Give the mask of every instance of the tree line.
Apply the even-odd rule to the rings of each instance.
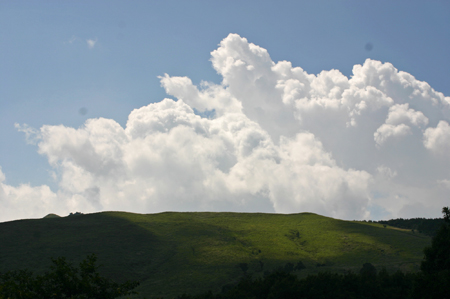
[[[408,229],[422,233],[429,236],[434,236],[444,222],[443,218],[426,219],[428,218],[417,218],[407,219],[400,218],[396,219],[387,220],[373,221],[369,222],[379,223],[385,225],[387,225],[404,229]]]
[[[41,275],[36,275],[32,272],[28,270],[10,271],[0,275],[0,299],[48,299],[52,298],[57,299],[67,298],[76,299],[105,299],[116,298],[122,296],[136,294],[133,290],[140,284],[136,281],[128,281],[124,283],[118,283],[99,275],[96,263],[97,257],[93,253],[80,263],[78,267],[71,264],[63,256],[52,260],[52,264],[49,270]]]

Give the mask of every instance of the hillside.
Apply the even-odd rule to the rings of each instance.
[[[121,212],[103,212],[93,214],[0,223],[0,271],[27,268],[38,272],[49,266],[51,257],[64,256],[75,262],[79,262],[91,253],[95,253],[102,267],[100,271],[106,276],[121,281],[128,279],[138,280],[142,283],[136,290],[147,296],[169,296],[184,293],[196,293],[210,289],[216,292],[225,284],[235,281],[243,275],[242,262],[247,264],[249,274],[260,275],[265,271],[270,271],[289,263],[303,262],[307,269],[295,272],[301,276],[322,271],[342,272],[346,270],[358,271],[364,262],[370,262],[378,268],[385,267],[389,270],[417,271],[423,256],[423,248],[431,243],[429,237],[408,230],[394,229],[388,226],[384,228],[382,224],[338,220],[309,213],[283,215],[279,214],[243,213],[183,213],[137,214]]]
[[[422,218],[417,218],[407,219],[399,218],[396,219],[376,221],[377,223],[384,224],[395,227],[403,228],[404,229],[415,230],[426,235],[433,237],[444,222],[444,218],[436,218],[432,219]]]
[[[43,219],[50,218],[60,218],[60,216],[52,213],[49,214],[42,218],[45,218]]]

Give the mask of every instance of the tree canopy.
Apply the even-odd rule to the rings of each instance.
[[[96,256],[93,254],[84,259],[76,268],[63,257],[52,259],[52,264],[50,270],[41,275],[35,275],[29,270],[10,271],[0,275],[0,298],[23,299],[34,298],[32,299],[65,298],[72,298],[77,299],[94,298],[103,299],[116,298],[120,296],[129,295],[134,293],[132,290],[138,286],[139,282],[128,281],[121,284],[101,276],[97,271]]]

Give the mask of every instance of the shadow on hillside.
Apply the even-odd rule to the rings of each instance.
[[[366,241],[365,254],[360,257],[362,262],[369,262],[375,265],[380,264],[387,265],[392,264],[392,268],[402,268],[402,264],[415,264],[409,268],[403,270],[417,271],[420,261],[417,257],[423,257],[423,249],[431,244],[431,238],[423,235],[415,234],[412,232],[389,229],[382,226],[377,226],[369,224],[347,221],[336,220],[332,222],[338,234],[339,231],[343,232],[343,237],[350,238],[357,236],[363,236]],[[351,259],[355,252],[347,253],[343,252],[343,256],[348,255]],[[401,258],[402,262],[397,261]],[[357,248],[352,249],[357,251]]]
[[[49,266],[52,258],[63,256],[72,262],[77,263],[84,259],[89,254],[95,253],[98,258],[98,264],[103,266],[98,270],[107,277],[118,281],[133,280],[144,280],[159,268],[157,267],[174,254],[174,246],[159,238],[151,232],[125,219],[114,216],[108,213],[97,213],[69,217],[14,221],[0,225],[0,239],[3,243],[0,247],[0,272],[19,269],[29,269],[38,273]]]

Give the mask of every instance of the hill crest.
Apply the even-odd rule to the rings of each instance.
[[[245,274],[259,275],[290,263],[295,264],[302,262],[306,268],[296,272],[300,276],[324,271],[341,272],[351,270],[357,272],[365,262],[370,262],[378,268],[385,267],[389,270],[417,271],[423,256],[423,248],[431,243],[429,237],[406,230],[392,229],[381,224],[339,220],[311,213],[283,214],[216,212],[167,212],[155,214],[140,214],[121,212],[102,212],[69,217],[35,219],[0,223],[0,238],[3,244],[0,248],[0,271],[25,268],[40,271],[50,264],[50,257],[64,256],[69,260],[79,262],[88,254],[95,253],[103,266],[100,270],[107,276],[120,281],[131,279],[141,281],[141,285],[137,290],[148,296],[171,296],[183,293],[197,293],[210,289],[217,291],[225,284],[231,282]],[[247,264],[245,272],[240,264]]]

